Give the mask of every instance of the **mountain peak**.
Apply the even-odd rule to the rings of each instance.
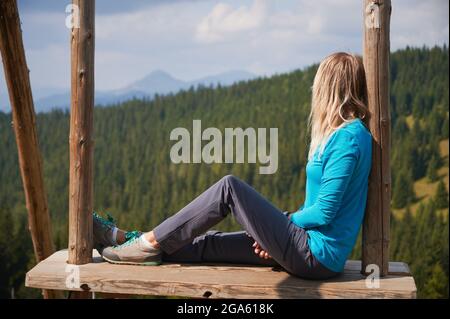
[[[150,93],[167,94],[165,93],[173,92],[179,90],[179,87],[187,86],[185,82],[175,78],[171,75],[163,70],[158,69],[149,73],[148,75],[126,87],[123,91],[140,91]]]
[[[241,81],[248,80],[258,76],[243,70],[232,70],[190,81],[184,81],[176,78],[166,71],[159,69],[155,69],[142,78],[121,89],[106,91],[95,91],[95,103],[104,105],[126,101],[132,98],[153,97],[155,93],[162,95],[177,92],[201,85],[207,86],[219,84],[225,86]],[[36,93],[35,108],[39,111],[45,111],[54,107],[59,108],[68,108],[70,101],[70,89],[60,89],[51,94]],[[4,94],[0,94],[0,110],[5,109],[9,109],[9,103],[8,96]]]
[[[167,72],[163,70],[159,69],[156,69],[154,70],[144,77],[144,78],[155,77],[161,77],[172,78],[174,77]]]

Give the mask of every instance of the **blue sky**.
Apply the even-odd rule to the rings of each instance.
[[[157,69],[162,69],[183,80],[190,80],[230,70],[246,70],[259,75],[269,75],[288,71],[306,66],[319,61],[331,52],[341,50],[361,53],[362,39],[362,1],[358,0],[252,0],[236,1],[194,0],[190,1],[96,0],[96,89],[104,90],[121,88]],[[25,46],[33,90],[41,90],[45,88],[68,88],[70,84],[69,36],[70,30],[65,27],[66,5],[70,4],[70,0],[18,0]],[[449,30],[449,2],[445,0],[393,0],[393,8],[391,30],[391,50],[403,48],[407,45],[414,46],[448,44]],[[0,94],[5,94],[3,71],[1,67]]]

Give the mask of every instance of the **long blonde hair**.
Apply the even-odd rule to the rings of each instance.
[[[361,58],[355,55],[343,52],[339,52],[326,57],[320,64],[313,83],[312,92],[312,102],[311,111],[309,117],[309,128],[311,131],[311,141],[308,156],[309,159],[313,158],[315,153],[319,148],[319,157],[323,152],[325,145],[332,133],[345,124],[359,117],[368,126],[370,115],[367,105],[368,103],[366,78],[363,63]]]

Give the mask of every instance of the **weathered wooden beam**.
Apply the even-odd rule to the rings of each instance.
[[[378,265],[381,277],[388,274],[389,243],[391,188],[390,153],[390,122],[389,99],[389,68],[391,0],[364,0],[364,31],[363,58],[367,80],[369,108],[372,114],[369,125],[373,138],[373,147],[372,168],[369,180],[369,190],[362,235],[362,271],[366,272],[366,266],[373,264]]]
[[[42,163],[35,123],[35,114],[29,76],[29,71],[27,66],[20,25],[20,20],[16,0],[1,0],[0,5],[0,47],[7,86],[12,110],[13,124],[18,150],[19,164],[23,185],[28,215],[29,228],[31,235],[37,263],[43,260],[54,252],[54,246],[52,241],[50,215],[48,209],[46,193],[43,180]],[[43,290],[44,298],[54,298],[63,297],[60,292]]]
[[[379,287],[373,287],[368,285],[366,276],[360,273],[360,263],[356,261],[347,261],[343,275],[327,280],[305,280],[291,275],[280,269],[275,270],[271,267],[265,267],[225,264],[165,264],[158,266],[137,267],[132,265],[121,265],[111,264],[103,261],[95,252],[93,263],[79,266],[79,283],[82,288],[74,289],[79,291],[83,289],[97,293],[123,294],[137,295],[180,296],[198,298],[294,298],[416,298],[416,287],[413,279],[406,264],[397,262],[389,265],[391,269],[396,275],[391,274],[379,280]],[[67,251],[59,251],[29,271],[26,276],[26,286],[31,287],[60,289],[67,290],[66,281],[66,268]]]
[[[79,19],[73,23],[71,38],[71,108],[69,144],[70,148],[69,213],[69,254],[68,263],[80,265],[92,262],[92,224],[93,198],[93,148],[94,144],[93,135],[94,84],[94,48],[95,0],[73,0],[74,12],[74,19]]]

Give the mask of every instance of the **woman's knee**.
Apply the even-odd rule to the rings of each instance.
[[[240,179],[233,175],[229,174],[230,175],[225,175],[222,179],[222,181],[231,185],[238,183],[242,182],[241,181]]]
[[[233,175],[230,174],[225,176],[221,179],[221,184],[230,189],[236,190],[236,196],[240,196],[242,191],[249,185],[237,177]]]

